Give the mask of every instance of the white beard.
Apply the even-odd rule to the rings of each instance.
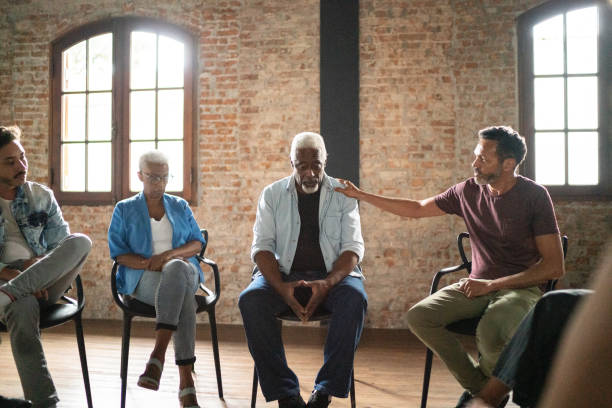
[[[307,187],[303,184],[300,185],[302,186],[300,186],[303,192],[307,194],[311,194],[316,193],[319,189],[319,184],[317,184],[313,187]]]

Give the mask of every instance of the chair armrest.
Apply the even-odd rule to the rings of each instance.
[[[116,281],[118,268],[119,264],[115,261],[114,261],[111,274],[111,292],[114,300],[117,305],[125,312],[131,312],[126,306],[119,296],[117,289],[117,285]]]
[[[220,295],[221,290],[220,283],[220,276],[217,264],[213,261],[207,258],[196,255],[196,259],[201,263],[208,265],[212,269],[215,282],[215,287],[214,294],[218,298]],[[213,295],[208,288],[201,282],[200,288],[209,295]]]
[[[431,286],[430,291],[430,295],[434,293],[438,290],[438,285],[440,280],[443,276],[463,270],[470,270],[471,263],[469,262],[463,264],[445,268],[438,271],[434,276]]]

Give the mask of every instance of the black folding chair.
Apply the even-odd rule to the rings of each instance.
[[[132,319],[136,316],[151,318],[156,318],[156,312],[154,306],[139,301],[129,296],[118,293],[117,287],[116,277],[118,266],[117,262],[114,262],[111,275],[111,286],[112,294],[116,304],[123,310],[123,329],[121,355],[121,408],[125,408],[129,349],[131,326]],[[215,312],[215,306],[220,295],[220,278],[217,264],[204,256],[208,241],[208,233],[206,229],[201,229],[201,232],[205,239],[206,243],[196,257],[200,263],[208,265],[212,270],[215,282],[215,288],[214,292],[201,283],[199,288],[204,294],[195,296],[198,307],[197,314],[204,311],[208,312],[215,365],[219,398],[223,399],[223,391],[220,364],[216,323]]]

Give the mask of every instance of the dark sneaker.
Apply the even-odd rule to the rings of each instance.
[[[306,404],[302,398],[300,394],[288,397],[281,399],[278,400],[278,404],[279,408],[305,408]]]
[[[462,408],[466,407],[468,401],[470,401],[473,397],[468,391],[464,391],[459,400],[455,408]]]
[[[311,395],[306,406],[308,408],[327,408],[331,401],[331,396],[322,392],[318,390],[314,390]]]
[[[6,398],[2,396],[0,396],[0,407],[3,408],[29,408],[33,405],[28,401],[24,400],[15,398]]]

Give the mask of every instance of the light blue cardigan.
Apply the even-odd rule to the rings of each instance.
[[[126,254],[137,254],[149,259],[152,255],[152,237],[149,213],[143,192],[117,203],[113,213],[108,233],[108,239],[111,258],[115,260],[118,256]],[[194,240],[198,240],[204,244],[205,240],[200,231],[199,227],[187,202],[180,197],[164,194],[163,203],[167,217],[173,229],[172,247],[176,248]],[[144,270],[140,269],[133,269],[120,264],[117,275],[117,283],[118,291],[123,294],[133,294]],[[204,277],[195,255],[188,260],[196,266],[199,272],[200,283],[204,281]]]

